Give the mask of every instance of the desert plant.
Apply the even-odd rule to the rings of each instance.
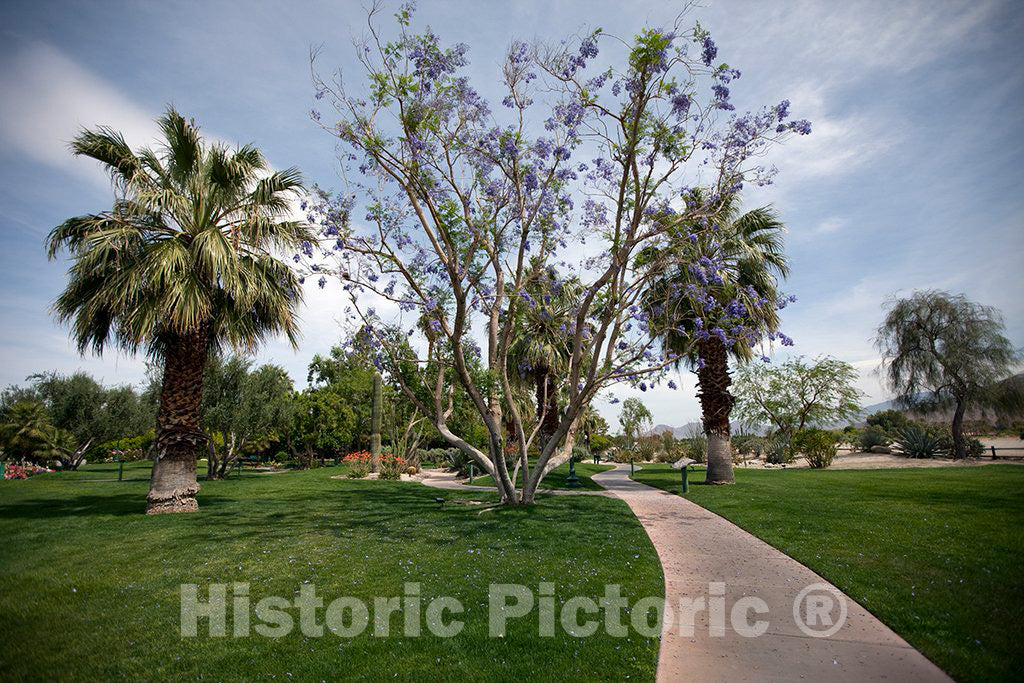
[[[698,463],[702,464],[707,462],[707,458],[708,442],[705,436],[701,435],[687,439],[684,443],[683,450],[684,456],[692,459]]]
[[[784,433],[780,432],[768,439],[765,444],[764,451],[765,462],[772,464],[782,464],[792,462],[793,458],[791,447],[790,438]]]
[[[372,469],[375,471],[379,469],[381,465],[381,432],[382,410],[382,378],[379,372],[374,374],[373,387],[372,412],[371,450],[372,460]]]
[[[918,424],[909,424],[898,431],[895,440],[896,450],[899,454],[914,458],[930,458],[947,456],[950,452],[950,440],[945,434],[938,434]]]
[[[370,473],[372,465],[372,458],[369,452],[364,451],[353,453],[343,458],[343,462],[349,466],[348,478],[364,478]]]
[[[740,435],[732,438],[732,442],[740,456],[760,458],[764,451],[768,441],[762,437],[751,435]]]
[[[386,480],[398,480],[409,466],[408,461],[398,456],[390,454],[382,454],[379,459],[379,478]]]
[[[469,469],[472,462],[471,459],[462,449],[446,449],[446,458],[448,468],[455,471],[459,477],[465,477],[469,476]]]
[[[888,446],[891,442],[890,438],[880,426],[868,426],[861,431],[857,439],[857,443],[862,451],[869,452],[873,446]]]
[[[832,464],[836,454],[837,438],[833,433],[825,430],[812,428],[798,432],[792,440],[792,447],[803,454],[811,468],[826,468]]]

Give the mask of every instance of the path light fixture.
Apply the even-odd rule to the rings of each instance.
[[[685,495],[689,492],[688,474],[689,468],[698,461],[690,458],[685,457],[673,463],[672,467],[681,470],[682,487],[681,494]]]
[[[569,473],[566,482],[566,487],[572,489],[580,488],[581,486],[575,471],[575,464],[576,460],[575,456],[570,456],[569,465]]]

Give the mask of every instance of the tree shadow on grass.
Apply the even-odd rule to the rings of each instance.
[[[133,491],[118,493],[94,494],[81,494],[70,496],[28,499],[10,503],[0,504],[0,518],[13,519],[56,519],[66,517],[101,516],[112,516],[116,517],[133,516],[143,517],[145,515],[146,499],[145,492]],[[206,497],[203,505],[216,506],[224,501],[216,497]]]

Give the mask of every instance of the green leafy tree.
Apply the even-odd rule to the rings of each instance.
[[[776,278],[787,276],[789,270],[783,247],[785,227],[771,207],[762,207],[740,214],[740,197],[734,194],[724,200],[714,220],[719,229],[714,239],[690,237],[700,232],[692,222],[678,224],[671,233],[668,265],[646,294],[645,307],[663,320],[664,346],[682,355],[681,361],[696,369],[704,432],[708,439],[707,481],[716,484],[734,484],[730,438],[730,415],[736,400],[730,391],[729,358],[748,363],[753,357],[752,339],[777,331],[779,323],[777,303],[780,297]],[[709,295],[717,299],[716,314],[709,316],[707,307],[682,294],[689,288],[708,284],[707,268],[694,269],[694,262],[715,264],[713,275],[718,283],[708,289]],[[742,335],[726,344],[728,321],[720,318],[736,311],[743,307],[750,336]],[[664,250],[660,250],[656,262],[664,262]]]
[[[97,444],[141,434],[153,427],[154,417],[152,409],[133,388],[127,386],[106,388],[86,373],[80,372],[68,376],[52,373],[35,374],[29,377],[35,391],[46,408],[54,427],[67,433],[59,438],[51,452],[53,457],[60,460],[66,469],[77,469],[90,449]]]
[[[202,425],[210,434],[215,447],[211,449],[208,470],[208,479],[221,479],[228,476],[240,458],[243,450],[255,440],[282,432],[291,426],[293,388],[291,379],[283,369],[274,365],[265,365],[252,370],[252,361],[233,354],[225,360],[215,355],[209,362],[204,389],[202,413]]]
[[[152,474],[146,512],[150,514],[197,511],[196,455],[208,437],[199,429],[206,363],[210,352],[226,346],[252,351],[269,335],[283,333],[295,345],[302,288],[298,276],[278,256],[282,251],[297,250],[314,238],[306,224],[288,219],[290,200],[303,190],[298,170],[272,171],[262,153],[250,144],[233,150],[222,144],[204,142],[195,124],[171,108],[158,121],[163,139],[160,147],[132,151],[120,133],[108,127],[82,131],[71,144],[75,154],[98,160],[111,174],[116,198],[111,210],[70,218],[51,232],[48,244],[51,259],[66,247],[72,258],[68,285],[53,306],[60,321],[70,323],[80,352],[116,346],[132,354],[142,349],[163,363],[163,383],[160,394]]]
[[[860,415],[860,400],[863,395],[854,385],[858,376],[856,370],[848,363],[829,357],[819,358],[809,362],[802,355],[779,365],[752,363],[740,367],[734,385],[737,398],[736,415],[748,425],[770,425],[789,439],[806,427],[850,420]]]
[[[902,405],[926,412],[950,406],[954,408],[951,426],[955,458],[967,457],[967,444],[963,431],[964,414],[969,407],[996,408],[1020,402],[1020,395],[1013,391],[1005,392],[1002,383],[1022,357],[1006,336],[1002,317],[996,309],[975,303],[962,296],[928,289],[893,302],[885,319],[878,329],[876,343],[883,356],[883,365],[889,385]]]
[[[339,444],[339,448],[346,450],[356,450],[369,449],[372,418],[372,403],[375,369],[373,362],[372,339],[365,330],[360,330],[333,347],[327,355],[315,355],[309,366],[307,379],[311,387],[318,389],[327,389],[341,396],[348,397],[351,405],[347,415],[354,421],[350,429],[351,439]]]
[[[286,442],[293,456],[297,458],[307,467],[314,467],[317,457],[335,457],[348,449],[353,439],[353,432],[356,421],[350,399],[329,388],[321,389],[310,389],[295,395],[293,403],[292,423]]]
[[[643,434],[644,430],[650,427],[653,423],[653,416],[640,399],[636,398],[627,398],[623,403],[622,411],[620,415],[620,422],[628,448],[634,447],[639,437]]]

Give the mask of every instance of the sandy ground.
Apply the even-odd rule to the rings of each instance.
[[[986,449],[985,455],[981,458],[974,460],[955,461],[948,458],[924,459],[907,458],[899,455],[856,452],[841,449],[829,469],[878,469],[901,468],[958,467],[972,467],[993,464],[988,448],[995,446],[1000,459],[994,462],[1024,464],[1024,441],[1014,437],[980,438]],[[749,460],[745,463],[740,463],[736,467],[745,468],[762,469],[766,468],[775,469],[784,466],[766,465],[762,460]],[[799,457],[793,463],[787,464],[784,468],[808,468],[805,458]],[[1001,458],[1018,458],[1013,460]]]

